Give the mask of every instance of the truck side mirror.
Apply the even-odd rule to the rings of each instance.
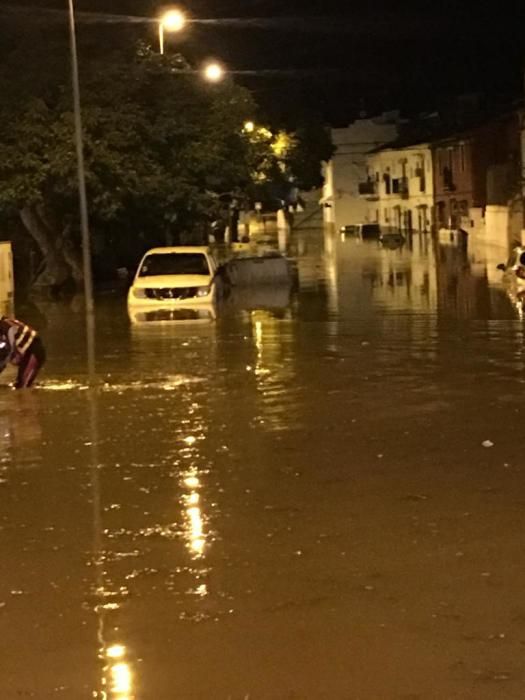
[[[505,264],[501,263],[502,264],[498,264],[497,267],[498,270],[505,271],[506,269],[506,268]]]

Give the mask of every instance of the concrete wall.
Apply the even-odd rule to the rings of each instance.
[[[487,243],[506,246],[509,239],[509,208],[504,206],[490,205],[486,207],[485,216],[485,239]]]

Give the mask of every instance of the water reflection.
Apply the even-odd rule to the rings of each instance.
[[[264,430],[276,432],[297,428],[296,400],[294,383],[295,369],[293,358],[293,340],[290,335],[285,321],[266,311],[259,310],[251,313],[252,335],[255,352],[255,363],[253,367],[249,366],[246,370],[253,371],[259,399],[256,406],[257,413],[254,417],[254,423]]]
[[[14,452],[17,452],[16,458],[17,464],[25,463],[35,467],[41,460],[42,431],[40,399],[37,392],[16,392],[7,388],[0,388],[3,395],[0,401],[0,448],[2,455],[2,464],[10,463]]]
[[[188,305],[182,308],[176,307],[166,308],[162,306],[134,307],[128,307],[129,317],[132,324],[144,324],[148,325],[153,324],[175,323],[186,324],[213,322],[216,318],[216,309],[215,305],[211,305],[199,304],[192,307]]]
[[[53,330],[49,337],[67,336],[67,354],[51,353],[42,388],[28,394],[0,394],[0,465],[5,511],[2,527],[4,567],[0,612],[6,618],[0,688],[11,682],[9,667],[36,668],[40,687],[30,691],[34,697],[55,694],[58,675],[66,675],[64,697],[79,698],[87,695],[78,678],[98,700],[186,697],[271,697],[283,677],[276,669],[291,669],[283,694],[310,698],[312,683],[333,684],[318,690],[335,698],[351,695],[345,672],[334,679],[334,668],[348,669],[347,639],[363,625],[374,625],[381,648],[377,663],[388,657],[393,637],[384,638],[385,630],[423,629],[427,638],[444,619],[431,617],[448,590],[467,617],[474,604],[480,607],[464,626],[480,630],[480,643],[460,645],[447,617],[434,639],[449,635],[457,656],[477,668],[479,647],[509,615],[504,598],[485,586],[463,599],[465,575],[474,587],[494,564],[472,532],[485,532],[498,554],[513,541],[519,512],[519,447],[516,442],[524,364],[523,324],[497,322],[521,314],[504,290],[495,265],[507,256],[479,241],[466,247],[417,235],[396,250],[315,231],[291,237],[290,246],[300,256],[298,293],[266,288],[228,306],[215,323],[129,323],[118,299],[98,317],[103,376],[96,392],[100,435],[91,435],[84,416],[89,384],[80,361],[79,340]],[[326,666],[309,670],[294,645],[300,625],[305,625],[305,652]],[[425,588],[424,610],[405,602],[407,579]],[[387,697],[392,688],[370,687],[370,678],[382,678],[366,657],[369,672],[361,685],[372,697]],[[465,697],[472,686],[455,678],[440,697]],[[407,669],[421,647],[419,637],[401,659]],[[396,687],[396,693],[430,695],[423,685]],[[520,545],[498,566],[498,577],[505,577]],[[519,620],[516,625],[516,669],[520,669]],[[58,662],[47,671],[48,653],[51,647]],[[460,584],[450,589],[453,574],[461,566]],[[484,630],[487,612],[502,605]],[[433,678],[435,654],[423,675]],[[488,438],[496,444],[491,451],[480,446]],[[83,608],[79,590],[91,592]],[[12,489],[10,473],[23,476]],[[70,317],[66,315],[57,328],[67,329]],[[319,638],[328,654],[319,657]],[[500,584],[513,591],[511,579]],[[49,571],[58,585],[48,585]],[[511,602],[519,608],[519,591]],[[100,451],[90,458],[92,444]]]
[[[409,238],[407,245],[395,249],[386,248],[380,244],[374,253],[375,262],[363,268],[363,275],[370,285],[375,303],[390,309],[400,312],[404,310],[416,313],[435,311],[437,304],[437,286],[435,272],[434,248],[430,236],[419,234]],[[368,244],[377,248],[373,242]]]
[[[453,240],[444,242],[441,238],[436,244],[436,272],[440,315],[444,317],[451,316],[458,319],[485,318],[512,318],[515,314],[516,306],[511,294],[510,299],[502,285],[501,274],[497,269],[497,264],[507,257],[506,247],[490,245],[481,240],[472,239],[467,244]]]
[[[204,530],[204,519],[201,504],[200,490],[202,486],[198,470],[193,464],[182,474],[181,485],[183,489],[181,499],[181,503],[183,507],[184,519],[184,536],[186,541],[186,545],[193,559],[199,559],[205,556],[206,534]]]
[[[328,303],[328,310],[332,315],[336,315],[338,311],[338,296],[337,292],[338,286],[338,259],[337,255],[338,251],[337,239],[335,231],[331,228],[324,229],[324,252],[325,274],[327,287]]]
[[[508,245],[498,245],[482,237],[472,237],[469,241],[455,237],[435,238],[429,234],[408,235],[401,245],[389,246],[383,242],[363,241],[350,236],[335,236],[329,231],[324,232],[324,282],[317,280],[318,287],[324,283],[328,292],[328,305],[337,319],[388,312],[399,314],[438,315],[471,318],[509,317],[511,307],[501,283],[501,273],[497,269],[497,264],[508,258]],[[319,251],[312,252],[308,266],[304,258],[300,266],[310,274],[302,274],[303,289],[311,287],[315,260],[319,258]],[[296,251],[300,254],[309,249],[296,245]]]
[[[127,651],[126,647],[120,644],[113,644],[102,649],[101,657],[104,662],[102,682],[102,689],[99,694],[95,693],[93,697],[100,697],[101,700],[134,700],[135,696],[134,691],[134,684],[133,673],[131,665],[126,659],[127,655]]]

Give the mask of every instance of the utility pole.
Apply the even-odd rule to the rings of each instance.
[[[90,381],[93,379],[95,367],[94,318],[94,309],[90,235],[86,187],[84,155],[82,119],[81,112],[79,75],[74,4],[73,0],[68,0],[69,6],[69,20],[73,100],[78,179],[78,184],[80,211],[80,219],[82,242],[84,287],[85,297],[86,319],[88,359],[88,366]]]

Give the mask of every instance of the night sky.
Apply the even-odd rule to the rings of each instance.
[[[479,2],[474,13],[466,3],[441,0],[434,2],[410,2],[310,0],[306,2],[291,0],[190,0],[182,5],[197,19],[223,19],[215,23],[195,23],[184,37],[176,37],[183,52],[196,60],[209,56],[222,58],[231,69],[278,72],[238,76],[239,80],[250,87],[264,110],[277,118],[294,122],[312,111],[334,125],[344,125],[362,110],[370,113],[399,107],[406,111],[431,110],[456,94],[481,92],[496,100],[520,96],[525,53],[524,2]],[[77,11],[153,16],[158,12],[159,4],[150,0],[77,0]],[[6,21],[6,12],[0,13],[0,21],[12,27],[30,17],[32,22],[41,22],[44,13],[23,11],[24,4],[33,8],[65,8],[66,0],[34,0],[30,3],[0,0],[0,8],[17,7]],[[154,27],[146,24],[117,24],[105,29],[117,42],[143,38],[155,40]],[[97,32],[97,25],[86,24],[79,16],[79,32]],[[238,18],[237,22],[224,22],[228,18]],[[101,41],[102,52],[106,41]]]

